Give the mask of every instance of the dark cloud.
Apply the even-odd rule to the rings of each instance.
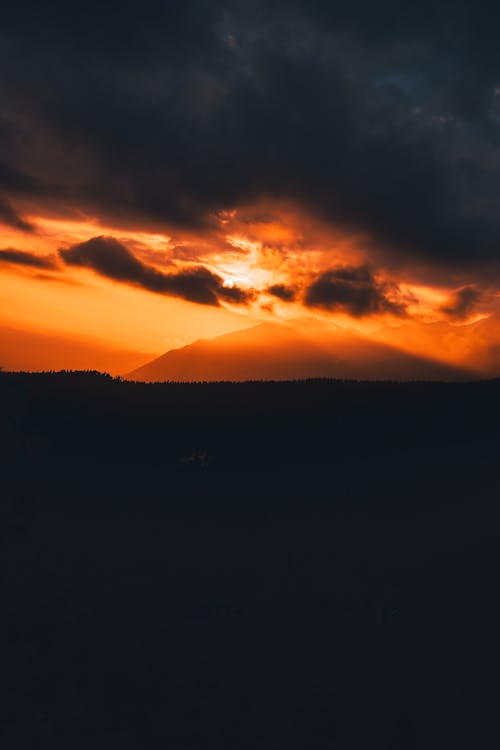
[[[247,304],[256,298],[256,294],[253,290],[245,289],[235,286],[220,286],[221,281],[220,277],[214,277],[218,279],[217,295],[219,299],[235,304]]]
[[[288,286],[283,284],[276,284],[267,288],[267,292],[271,295],[276,297],[286,302],[291,302],[295,300],[297,294],[297,290],[293,287]]]
[[[31,224],[22,218],[12,207],[7,201],[0,199],[0,224],[4,224],[23,231],[26,232],[32,232],[34,228]]]
[[[249,302],[254,293],[235,287],[226,289],[221,278],[204,267],[200,267],[168,273],[162,272],[138,259],[122,244],[112,237],[101,236],[60,251],[60,256],[66,264],[90,268],[98,273],[111,279],[139,286],[151,292],[177,297],[200,304],[218,306],[220,300],[240,304]]]
[[[331,311],[344,312],[355,317],[361,317],[378,313],[390,313],[394,315],[402,315],[406,312],[403,304],[390,298],[389,292],[393,291],[385,284],[378,282],[366,266],[360,267],[340,267],[326,271],[313,281],[307,289],[305,296],[305,304],[310,307],[322,308]]]
[[[478,288],[472,285],[467,285],[453,292],[449,299],[440,309],[440,310],[451,318],[457,320],[464,320],[473,312],[476,307],[482,300],[483,294]]]
[[[438,263],[471,267],[486,262],[498,267],[500,242],[500,95],[500,49],[497,38],[500,9],[485,0],[423,0],[419,3],[307,0],[244,3],[237,0],[188,0],[182,3],[83,2],[42,4],[32,1],[10,4],[1,14],[0,61],[3,77],[0,99],[0,190],[42,206],[80,208],[118,221],[199,227],[208,226],[219,212],[263,197],[292,199],[339,227],[366,231],[379,247],[411,259],[415,256]]]
[[[18,265],[47,270],[56,268],[56,263],[52,257],[35,255],[35,254],[11,248],[0,249],[0,262],[4,262]]]

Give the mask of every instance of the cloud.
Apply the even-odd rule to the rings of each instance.
[[[472,285],[467,285],[453,292],[446,303],[439,310],[452,319],[459,320],[463,320],[470,316],[476,307],[481,301],[483,297],[483,293],[476,287]]]
[[[3,262],[40,269],[52,269],[56,268],[56,264],[53,258],[49,256],[41,256],[11,248],[0,249],[0,262]]]
[[[114,280],[135,285],[152,292],[181,298],[199,304],[217,306],[222,300],[236,304],[246,304],[253,296],[253,292],[234,287],[230,289],[224,287],[222,278],[203,267],[190,268],[172,273],[165,273],[139,260],[121,243],[112,237],[98,236],[87,241],[59,251],[61,257],[66,264],[90,268],[101,275]]]
[[[240,287],[235,286],[229,287],[220,286],[221,278],[216,276],[218,280],[217,295],[219,298],[234,304],[247,304],[256,298],[256,291],[249,289],[243,289]]]
[[[266,289],[267,293],[280,299],[286,302],[291,302],[295,300],[297,294],[297,290],[293,287],[282,284],[274,284]]]
[[[316,307],[331,311],[343,312],[355,317],[362,317],[379,313],[388,313],[399,316],[405,314],[405,305],[401,302],[393,299],[388,295],[392,291],[387,284],[378,282],[366,266],[358,267],[338,267],[324,272],[308,286],[305,296],[305,304],[310,307]]]
[[[42,14],[39,1],[11,4],[2,14],[0,57],[4,82],[0,98],[0,189],[10,196],[34,201],[38,207],[65,212],[82,209],[94,216],[158,227],[180,226],[201,231],[214,226],[223,212],[267,196],[295,202],[339,229],[362,231],[388,253],[447,266],[483,268],[486,261],[500,275],[500,139],[498,135],[500,62],[497,34],[500,10],[484,0],[472,4],[454,0],[396,4],[390,0],[329,3],[319,0],[288,0],[244,2],[189,0],[183,3],[150,2],[143,4],[75,0],[70,7],[58,1]]]
[[[34,226],[22,218],[12,207],[7,201],[0,200],[0,224],[3,224],[25,232],[30,232],[34,231]]]

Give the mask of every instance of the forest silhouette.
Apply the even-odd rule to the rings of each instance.
[[[0,437],[2,480],[3,629],[8,646],[3,672],[9,688],[3,707],[2,736],[9,749],[47,742],[52,748],[205,747],[364,747],[437,747],[486,741],[494,729],[487,719],[496,700],[499,614],[495,595],[500,558],[498,453],[500,381],[461,383],[327,381],[139,384],[92,372],[0,373]]]

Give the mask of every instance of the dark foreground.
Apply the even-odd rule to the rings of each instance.
[[[0,708],[0,734],[4,748],[259,748],[498,748],[500,737],[500,476],[497,468],[500,445],[500,382],[453,384],[367,384],[324,382],[266,384],[136,385],[90,375],[12,376],[0,375],[1,523],[1,679],[6,690]]]

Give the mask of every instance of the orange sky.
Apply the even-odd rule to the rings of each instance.
[[[86,215],[72,219],[32,215],[26,217],[35,229],[29,232],[6,226],[0,226],[0,252],[14,250],[48,262],[44,269],[5,254],[0,257],[0,365],[6,368],[35,368],[85,366],[124,372],[151,357],[201,338],[209,338],[268,320],[322,321],[326,326],[337,325],[434,359],[466,365],[485,374],[493,374],[485,351],[500,341],[500,328],[496,322],[497,296],[459,279],[433,282],[432,273],[417,273],[411,265],[392,267],[388,256],[361,234],[341,234],[293,206],[264,203],[217,214],[211,225],[196,232],[160,232],[134,227],[106,226]],[[221,280],[222,290],[243,290],[244,303],[220,296],[218,305],[200,304],[163,292],[151,291],[144,283],[112,278],[101,270],[67,262],[60,252],[100,236],[115,238],[149,273],[174,274],[202,268]],[[354,308],[350,302],[329,306],[313,303],[306,290],[331,269],[346,269],[369,269],[369,284],[377,302],[373,309]],[[22,337],[15,344],[15,331],[52,337],[42,359]],[[478,345],[477,322],[489,321],[488,334]],[[80,347],[80,356],[68,356],[68,342]],[[110,358],[96,355],[109,350]],[[282,297],[285,289],[294,299]],[[9,346],[5,336],[10,331]]]
[[[1,19],[0,46],[3,73],[0,99],[0,367],[98,366],[120,373],[124,362],[154,356],[204,337],[214,337],[271,320],[339,327],[430,358],[464,366],[473,373],[500,375],[499,144],[494,136],[500,121],[500,70],[494,26],[479,8],[469,13],[423,12],[419,4],[367,3],[362,13],[351,3],[212,3],[108,4],[74,6],[60,3],[50,12],[13,3]]]

